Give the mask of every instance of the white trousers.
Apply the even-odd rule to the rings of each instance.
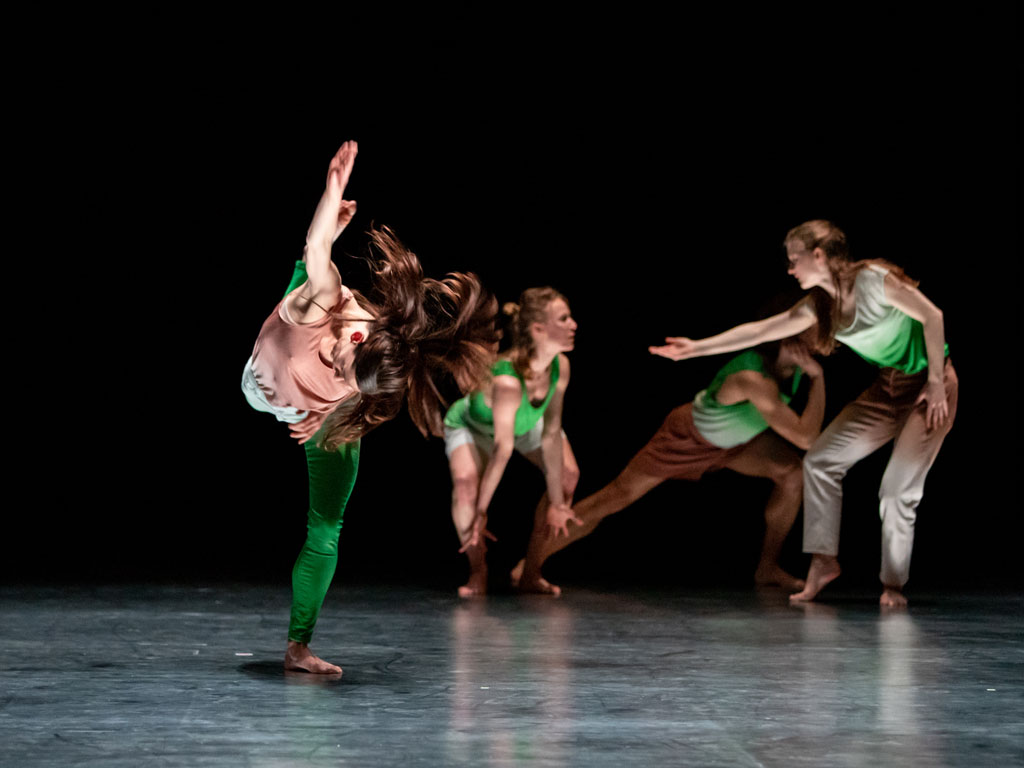
[[[927,370],[911,377],[891,368],[882,369],[876,381],[853,402],[846,406],[813,444],[804,459],[804,552],[834,556],[838,554],[842,499],[842,481],[850,467],[891,440],[895,440],[892,456],[884,472],[879,493],[882,528],[882,550],[880,579],[884,585],[900,588],[908,581],[917,507],[922,497],[926,477],[954,420],[957,405],[958,379],[948,358],[943,369],[949,415],[943,426],[930,431],[926,427],[924,402],[915,408],[914,403],[926,383]]]

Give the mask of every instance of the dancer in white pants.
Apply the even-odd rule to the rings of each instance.
[[[878,260],[850,262],[845,234],[831,222],[816,219],[793,228],[785,239],[790,272],[810,294],[787,312],[700,340],[672,336],[651,351],[674,360],[733,351],[798,333],[817,324],[820,349],[841,342],[881,369],[877,381],[843,410],[814,443],[804,459],[804,551],[813,555],[804,590],[791,596],[792,601],[811,600],[840,573],[838,551],[843,479],[850,466],[891,440],[895,440],[892,457],[884,473],[880,491],[880,515],[882,519],[882,606],[905,606],[903,588],[909,576],[916,508],[922,497],[925,478],[954,419],[959,385],[945,345],[943,314],[897,266]]]

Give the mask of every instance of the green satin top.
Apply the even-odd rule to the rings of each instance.
[[[520,381],[522,388],[522,399],[516,413],[514,428],[514,435],[518,437],[530,431],[542,417],[552,399],[560,374],[559,355],[552,360],[549,387],[544,400],[538,405],[532,404],[529,399],[526,383],[509,360],[497,359],[491,370],[492,376],[505,375],[515,376]],[[445,426],[453,429],[460,428],[469,428],[493,436],[494,432],[493,411],[486,403],[484,393],[480,391],[476,391],[456,401],[448,410],[444,420]]]

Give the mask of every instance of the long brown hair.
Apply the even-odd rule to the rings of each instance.
[[[843,284],[855,279],[857,273],[871,265],[883,266],[896,278],[909,285],[916,287],[918,282],[910,278],[899,266],[882,259],[851,261],[846,235],[842,230],[830,221],[818,219],[805,222],[788,231],[783,243],[800,242],[809,252],[820,247],[825,255],[836,292],[836,300],[824,289],[817,286],[811,289],[810,297],[817,319],[818,338],[814,347],[823,354],[830,354],[836,347],[835,335],[842,313],[841,297]]]
[[[536,346],[529,328],[534,323],[544,323],[548,319],[547,308],[551,302],[560,299],[569,304],[564,295],[549,286],[529,288],[523,291],[518,303],[508,302],[501,308],[507,319],[507,326],[511,340],[511,346],[508,352],[510,361],[518,374],[524,379],[531,378],[530,361],[536,352]]]
[[[402,244],[388,227],[370,231],[372,278],[371,298],[362,305],[373,315],[366,340],[357,346],[354,357],[354,370],[360,393],[341,404],[326,420],[320,445],[330,451],[342,443],[352,442],[398,414],[406,400],[410,416],[422,434],[443,435],[442,415],[447,403],[438,386],[437,377],[450,374],[462,393],[474,390],[486,379],[497,349],[496,300],[472,273],[452,273],[442,280],[425,278],[418,258]]]

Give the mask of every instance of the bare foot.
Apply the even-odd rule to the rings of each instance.
[[[894,608],[901,608],[907,606],[908,601],[899,588],[893,587],[885,586],[879,600],[881,607]]]
[[[467,598],[486,595],[487,591],[488,572],[486,568],[471,572],[470,576],[466,584],[458,588],[458,595],[463,598]]]
[[[546,594],[556,597],[561,595],[561,588],[552,584],[542,577],[538,575],[531,577],[522,577],[516,581],[515,586],[520,593]]]
[[[319,658],[310,651],[307,644],[289,641],[285,657],[284,664],[285,670],[304,672],[315,674],[325,674],[342,675],[342,669]]]
[[[794,577],[774,563],[769,565],[760,565],[755,573],[754,580],[757,587],[772,586],[777,586],[791,592],[796,592],[805,588],[805,581]]]
[[[829,583],[841,574],[841,570],[836,556],[813,554],[804,589],[796,594],[791,594],[789,598],[790,602],[800,602],[813,600],[820,591]]]
[[[525,565],[525,558],[519,561],[510,573],[510,583],[513,589],[518,589]]]

